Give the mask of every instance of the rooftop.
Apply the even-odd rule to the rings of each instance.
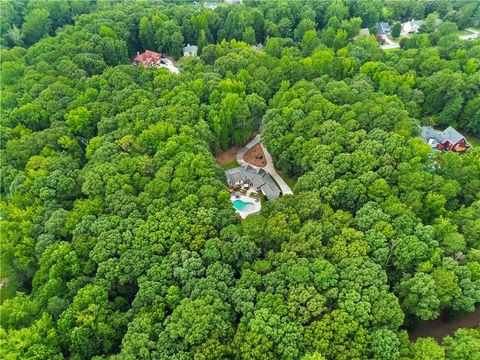
[[[455,144],[465,138],[464,136],[451,126],[447,127],[445,130],[441,131],[435,129],[431,127],[425,126],[420,127],[421,131],[421,136],[423,140],[433,146],[440,143],[441,145],[447,141],[451,143],[451,144]],[[467,141],[467,145],[471,146],[470,145]]]
[[[260,168],[255,168],[249,165],[245,166],[239,167],[230,170],[226,170],[227,180],[230,186],[234,185],[247,182],[254,186],[256,189],[261,190],[268,200],[273,200],[279,197],[281,193],[280,189],[275,182],[271,177],[269,173],[264,170]]]

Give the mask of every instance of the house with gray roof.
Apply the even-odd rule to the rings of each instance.
[[[268,200],[276,200],[281,194],[281,190],[272,178],[268,172],[261,168],[255,168],[249,165],[247,165],[231,169],[226,171],[227,181],[229,186],[233,186],[243,184],[248,184],[253,187],[258,191],[264,194]]]
[[[451,126],[442,131],[437,130],[431,127],[422,126],[420,127],[421,133],[421,137],[425,142],[431,146],[432,150],[454,151],[458,152],[462,152],[468,149],[471,145],[465,138],[464,136]]]
[[[203,2],[203,8],[207,9],[214,10],[218,7],[219,3],[217,2],[216,2],[207,1]]]
[[[187,44],[187,46],[183,48],[183,55],[184,57],[197,56],[198,50],[198,46]]]
[[[391,34],[391,30],[390,25],[386,22],[379,22],[377,26],[377,35],[389,35]]]
[[[412,20],[402,24],[402,32],[406,34],[413,33],[417,33],[420,29],[424,22],[424,20]],[[444,22],[440,19],[436,19],[434,23],[438,26]]]

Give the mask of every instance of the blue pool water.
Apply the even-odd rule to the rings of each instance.
[[[254,204],[250,202],[246,202],[238,199],[233,201],[233,205],[237,210],[242,211],[250,211],[254,209]]]

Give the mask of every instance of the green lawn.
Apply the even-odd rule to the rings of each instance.
[[[398,43],[405,37],[401,35],[399,37],[395,38],[391,35],[386,36],[391,40],[397,43]]]
[[[222,165],[221,167],[225,170],[233,169],[234,168],[239,167],[239,164],[235,161],[237,160],[233,160],[232,162]]]
[[[465,135],[465,137],[470,144],[475,147],[480,147],[480,138],[470,135]]]

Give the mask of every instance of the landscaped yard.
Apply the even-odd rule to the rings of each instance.
[[[221,167],[225,170],[233,169],[234,168],[239,167],[239,165],[236,160],[234,160],[224,164],[220,164]]]

